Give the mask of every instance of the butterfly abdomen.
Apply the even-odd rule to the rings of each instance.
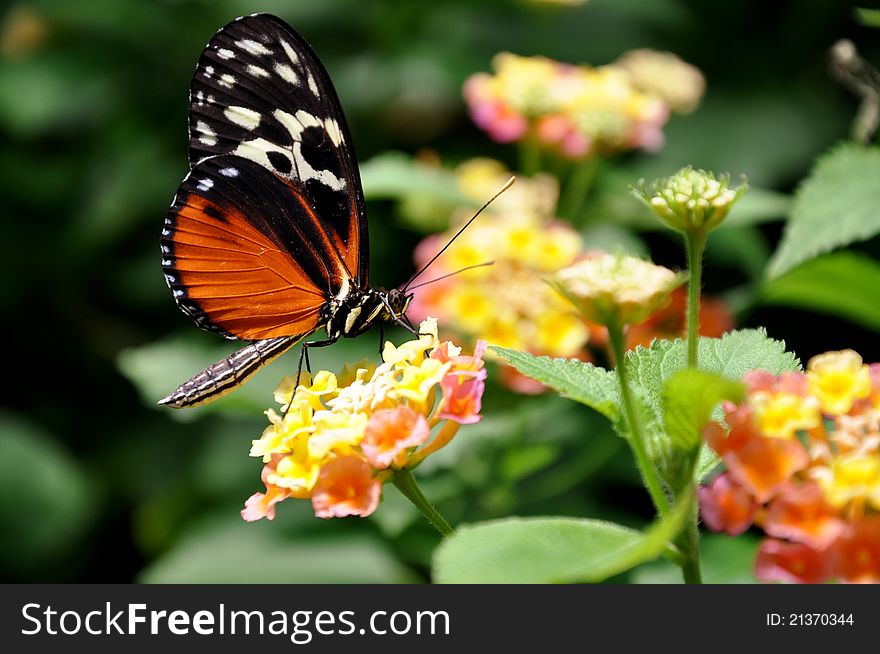
[[[198,405],[218,397],[234,389],[255,373],[263,366],[275,359],[297,343],[302,337],[297,335],[256,341],[213,364],[181,385],[174,391],[157,403],[175,408],[184,408]]]

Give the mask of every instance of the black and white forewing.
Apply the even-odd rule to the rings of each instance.
[[[303,38],[278,18],[264,13],[236,19],[214,35],[199,59],[191,87],[189,126],[191,168],[206,156],[232,154],[254,162],[298,188],[315,210],[353,278],[359,286],[367,286],[368,249],[365,210],[359,174],[347,126],[338,98],[326,71],[311,48]]]

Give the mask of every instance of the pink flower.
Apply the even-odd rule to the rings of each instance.
[[[701,487],[698,492],[699,496],[701,516],[708,527],[717,532],[723,531],[733,537],[746,531],[752,524],[758,507],[752,495],[743,487],[735,482],[727,472],[715,478],[708,486]]]
[[[377,469],[384,469],[390,466],[400,454],[405,452],[408,448],[418,446],[426,441],[430,432],[428,424],[424,417],[405,404],[394,408],[377,410],[371,417],[365,428],[365,434],[361,444],[362,451],[370,464]],[[400,461],[400,465],[405,465],[406,461]]]
[[[267,476],[275,471],[272,465],[267,465],[262,468],[261,478],[266,487],[266,493],[255,493],[245,501],[245,507],[241,512],[241,516],[245,521],[252,522],[260,519],[264,517],[269,520],[273,520],[275,516],[275,505],[291,495],[291,489],[283,488],[268,483]]]
[[[312,502],[316,517],[324,518],[341,517],[352,515],[363,517],[370,515],[377,507],[381,494],[381,482],[373,478],[371,467],[363,460],[355,456],[341,456],[325,464],[322,468],[312,492]]]
[[[828,578],[831,573],[828,557],[822,552],[801,543],[789,543],[774,539],[765,539],[760,545],[756,561],[755,574],[759,580],[767,582],[812,583],[820,583]]]
[[[453,365],[442,381],[443,399],[439,414],[440,418],[452,420],[461,424],[472,424],[480,421],[481,400],[485,387],[484,381],[487,375],[482,359],[487,345],[486,341],[481,340],[476,343],[473,356],[463,355],[450,356],[448,342],[440,345],[431,356],[445,362],[450,361]]]

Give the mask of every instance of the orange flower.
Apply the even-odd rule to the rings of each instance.
[[[632,349],[640,345],[648,347],[654,339],[674,339],[683,337],[686,330],[686,298],[687,292],[685,287],[679,287],[672,292],[669,304],[654,313],[643,322],[630,328],[627,334],[627,348]],[[712,337],[719,337],[734,328],[733,316],[724,301],[703,296],[700,305],[699,332],[701,336]]]
[[[880,583],[880,516],[875,515],[858,520],[853,523],[835,544],[834,551],[834,565],[835,573],[841,580],[852,583]]]
[[[376,469],[384,469],[390,466],[397,456],[409,448],[420,445],[427,440],[430,432],[428,424],[423,415],[416,413],[410,406],[401,405],[394,408],[375,411],[366,426],[364,437],[361,443],[361,449],[368,462]]]
[[[734,478],[751,492],[759,503],[767,502],[782,488],[794,473],[806,467],[809,463],[808,453],[798,441],[766,437],[756,428],[751,407],[745,405],[728,408],[725,419],[730,426],[730,435],[725,435],[724,430],[719,424],[712,422],[706,428],[704,434],[709,445],[721,456]]]
[[[821,487],[817,483],[808,482],[800,484],[794,484],[784,492],[775,497],[770,504],[762,525],[766,533],[771,536],[806,544],[817,550],[825,550],[842,534],[847,524],[840,518],[837,511],[827,503]]]
[[[806,373],[790,372],[777,376],[759,369],[744,375],[748,398],[742,405],[725,407],[730,433],[726,436],[721,426],[713,423],[704,431],[708,443],[723,460],[732,479],[754,494],[759,505],[754,519],[770,538],[761,545],[755,569],[759,580],[816,583],[835,578],[844,582],[880,582],[880,381],[880,367],[864,365],[860,356],[851,350],[825,353],[810,360]],[[711,528],[729,530],[721,500],[728,499],[715,484],[700,490],[705,522]]]
[[[312,492],[312,502],[316,517],[322,518],[343,517],[353,515],[365,517],[371,514],[378,505],[382,487],[381,482],[373,478],[371,467],[357,456],[341,456],[327,463],[322,468]]]
[[[742,486],[736,483],[727,472],[715,478],[709,486],[704,486],[699,489],[699,496],[701,515],[705,523],[714,531],[724,531],[731,536],[739,535],[748,529],[753,522],[758,505],[751,494]]]
[[[755,573],[757,578],[762,581],[769,582],[779,581],[794,583],[819,583],[827,579],[831,573],[831,569],[828,558],[825,554],[802,543],[789,543],[775,539],[765,539],[760,545],[756,560]]]

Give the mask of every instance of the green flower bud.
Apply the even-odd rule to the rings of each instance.
[[[687,166],[670,177],[657,180],[649,185],[641,181],[638,188],[633,189],[634,195],[648,205],[664,224],[678,231],[687,232],[696,230],[707,232],[718,226],[724,219],[735,201],[749,188],[745,181],[736,188],[730,188],[730,175],[723,175],[716,179],[715,174]]]

